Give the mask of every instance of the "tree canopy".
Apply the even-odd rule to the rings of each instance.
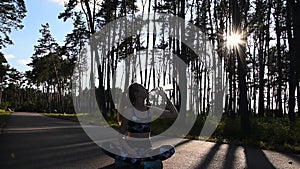
[[[13,41],[9,38],[9,33],[11,33],[12,29],[22,29],[23,27],[22,20],[25,18],[27,10],[25,5],[24,0],[1,0],[0,3],[0,49],[1,49],[7,45],[9,45],[13,44]]]

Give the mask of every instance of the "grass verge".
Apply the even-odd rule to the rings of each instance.
[[[4,125],[7,120],[9,116],[12,112],[3,110],[0,110],[0,128]]]
[[[58,118],[60,119],[74,121],[78,121],[77,114],[68,114],[54,113],[44,113],[42,114],[48,117]]]
[[[259,118],[251,118],[251,131],[248,133],[244,133],[241,129],[240,118],[236,117],[237,118],[222,118],[215,131],[212,136],[207,140],[210,141],[222,143],[226,143],[244,146],[249,146],[264,149],[273,150],[281,152],[300,153],[300,122],[299,119],[294,127],[289,127],[289,121],[287,117],[281,118],[273,118],[269,117]],[[202,128],[203,124],[205,120],[202,118],[198,118],[194,126],[186,138],[191,139],[200,139],[199,134]]]
[[[60,119],[73,121],[78,122],[80,120],[84,122],[85,123],[98,125],[104,120],[100,120],[99,121],[98,116],[88,115],[86,113],[76,114],[70,114],[52,113],[44,113],[42,114],[48,117],[57,118],[59,118]],[[119,127],[119,126],[116,120],[114,120],[110,120],[114,118],[111,117],[107,117],[109,118],[108,123],[111,126],[116,128]],[[116,116],[115,118],[116,119]]]

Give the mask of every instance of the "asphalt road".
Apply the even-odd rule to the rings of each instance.
[[[0,168],[3,169],[48,169],[74,169],[109,169],[113,168],[113,159],[103,154],[98,146],[87,136],[78,123],[46,117],[37,113],[31,113],[15,112],[10,116],[9,120],[0,137]],[[181,139],[180,143],[176,145],[176,154],[164,162],[164,169],[200,169],[204,168],[223,169],[231,169],[235,168],[242,169],[246,168],[253,169],[262,169],[277,168],[284,169],[288,168],[295,169],[300,169],[300,155],[292,154],[286,154],[270,151],[232,145],[224,144],[217,144],[208,142],[185,140]]]

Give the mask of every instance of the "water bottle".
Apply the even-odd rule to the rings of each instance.
[[[150,91],[151,92],[149,93],[154,92],[154,93],[161,89],[158,88],[162,88],[164,91],[168,91],[173,90],[173,85],[172,84],[168,84],[163,86],[157,87],[155,88]]]
[[[173,85],[172,84],[168,84],[166,85],[152,89],[149,93],[149,101],[152,105],[153,106],[158,107],[162,109],[164,109],[166,106],[166,98],[162,94],[160,90],[162,90],[166,92],[167,91],[169,91],[173,89]]]

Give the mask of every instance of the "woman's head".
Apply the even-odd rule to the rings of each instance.
[[[131,103],[134,105],[137,99],[143,99],[143,100],[147,98],[148,96],[148,92],[143,85],[136,83],[134,83],[130,85],[128,89],[128,95]]]

